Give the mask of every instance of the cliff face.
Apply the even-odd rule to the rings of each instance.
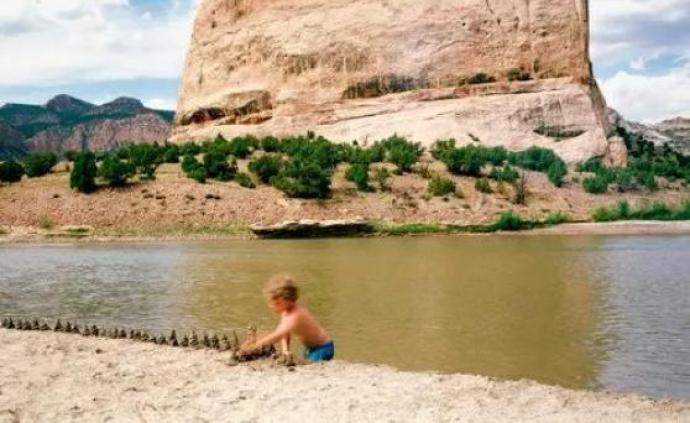
[[[607,152],[605,104],[592,77],[588,53],[588,9],[586,0],[403,0],[393,2],[384,0],[204,0],[199,11],[184,73],[174,131],[174,140],[205,139],[220,133],[227,137],[245,133],[282,135],[312,130],[337,141],[359,141],[365,143],[397,132],[429,145],[438,138],[452,138],[468,143],[477,138],[485,145],[503,145],[517,150],[532,145],[549,146],[571,162]]]
[[[172,118],[171,112],[146,109],[140,101],[128,98],[120,98],[106,104],[99,106],[65,95],[59,95],[43,106],[16,104],[6,104],[0,108],[0,159],[20,156],[32,151],[48,151],[57,152],[87,148],[95,151],[107,150],[124,143],[133,143],[163,141],[169,136]]]

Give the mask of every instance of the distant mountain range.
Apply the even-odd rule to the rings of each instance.
[[[166,140],[170,133],[174,112],[146,108],[139,100],[123,97],[102,105],[95,105],[67,95],[58,95],[43,106],[7,103],[0,108],[0,160],[14,157],[18,158],[33,151],[49,151],[58,153],[69,150],[89,149],[94,151],[107,150],[124,143],[149,143]]]
[[[676,150],[686,155],[690,155],[690,119],[681,117],[674,118],[650,125],[643,124],[625,120],[616,110],[610,109],[608,111],[610,124],[616,127],[622,127],[628,132],[642,135],[648,141],[652,142],[657,146],[661,146],[667,144]]]

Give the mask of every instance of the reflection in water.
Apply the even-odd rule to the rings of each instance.
[[[161,331],[174,327],[229,331],[245,328],[250,322],[269,330],[277,319],[266,308],[260,290],[266,280],[275,273],[291,273],[301,281],[305,301],[329,329],[337,344],[339,359],[390,364],[404,369],[464,372],[508,378],[525,378],[572,387],[605,387],[690,397],[689,299],[687,285],[689,264],[673,255],[690,253],[690,240],[679,238],[529,237],[357,239],[290,241],[241,241],[122,246],[0,246],[0,314],[53,317]]]

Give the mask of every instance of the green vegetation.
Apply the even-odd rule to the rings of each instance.
[[[637,208],[633,208],[627,201],[621,201],[611,207],[601,207],[594,210],[591,217],[597,222],[608,222],[626,220],[648,220],[669,221],[690,220],[690,200],[687,200],[677,206],[670,206],[662,202],[654,201],[656,202],[645,201],[641,202]]]
[[[478,178],[475,183],[475,189],[479,192],[489,194],[493,193],[493,190],[488,179],[484,178]]]
[[[203,166],[206,172],[206,177],[209,179],[215,179],[219,181],[232,181],[237,171],[237,164],[233,156],[229,160],[227,155],[220,151],[216,150],[211,150],[204,155],[203,162]]]
[[[491,172],[489,177],[499,182],[506,182],[513,183],[519,179],[520,175],[517,170],[510,166],[505,166],[503,167],[494,167]]]
[[[271,179],[280,173],[284,166],[284,162],[280,155],[274,154],[265,154],[260,157],[251,161],[248,166],[249,170],[253,173],[256,174],[263,183],[270,183]]]
[[[394,135],[381,141],[380,145],[385,151],[385,160],[397,166],[396,173],[400,174],[411,171],[413,166],[417,162],[423,151],[419,143],[414,143],[406,139],[397,135]]]
[[[571,220],[569,216],[562,212],[552,212],[547,215],[544,221],[545,225],[553,226],[569,222]]]
[[[0,163],[0,182],[13,183],[19,182],[22,178],[25,173],[24,167],[19,163],[13,160],[11,160]]]
[[[347,180],[355,183],[359,191],[366,192],[374,191],[369,182],[369,168],[368,164],[360,163],[356,163],[351,165],[347,170],[345,176]]]
[[[526,169],[546,173],[549,179],[555,186],[559,187],[563,184],[563,179],[567,173],[567,167],[564,161],[551,150],[534,146],[523,151],[515,153],[511,153],[508,158],[509,162],[514,165]]]
[[[57,164],[58,160],[57,156],[52,153],[34,153],[27,156],[23,160],[23,166],[27,176],[31,178],[43,176],[49,173],[52,168]]]
[[[487,74],[483,72],[480,72],[466,79],[464,82],[471,85],[480,84],[491,83],[496,81],[496,78]]]
[[[127,161],[120,159],[117,155],[113,154],[107,156],[102,162],[98,171],[98,176],[105,180],[110,187],[121,187],[126,185],[127,181],[135,172],[135,168],[133,164]]]
[[[427,87],[429,85],[424,81],[418,81],[412,78],[393,74],[372,78],[368,80],[357,82],[349,86],[343,93],[343,98],[347,99],[368,98],[379,97],[387,94],[404,92]]]
[[[306,158],[292,158],[287,164],[284,170],[277,176],[272,179],[273,185],[290,197],[297,198],[313,199],[317,198],[320,199],[327,198],[330,193],[331,179],[332,169],[320,166],[317,160]]]
[[[445,196],[451,194],[455,194],[457,189],[456,183],[453,180],[439,176],[434,176],[429,180],[428,185],[428,191],[431,195],[436,196]]]
[[[527,81],[532,79],[531,74],[527,71],[521,68],[513,68],[508,71],[506,75],[509,81]]]
[[[156,145],[144,144],[130,146],[127,151],[128,154],[129,164],[134,170],[134,172],[142,174],[144,179],[150,180],[155,179],[155,170],[162,164],[164,155],[166,150],[161,148]]]
[[[608,191],[608,180],[603,177],[604,176],[598,176],[588,177],[584,179],[582,185],[586,192],[593,194],[602,194]]]
[[[83,193],[92,193],[96,188],[95,178],[98,172],[95,155],[89,151],[76,154],[70,176],[70,186],[71,188]]]
[[[245,188],[253,189],[257,187],[256,186],[252,179],[250,175],[244,172],[238,172],[235,176],[235,182],[236,182],[241,186]]]

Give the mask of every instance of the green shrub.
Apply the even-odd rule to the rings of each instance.
[[[321,166],[318,162],[306,159],[296,158],[292,158],[287,164],[283,171],[277,176],[272,179],[272,184],[278,189],[284,192],[288,197],[309,199],[318,198],[325,198],[330,194],[331,172]]]
[[[253,160],[249,163],[248,167],[250,171],[258,176],[263,183],[269,183],[272,178],[278,175],[283,168],[284,162],[280,156],[275,154],[266,154]]]
[[[174,164],[180,162],[180,150],[175,144],[166,146],[162,156],[162,161],[166,163]]]
[[[509,154],[507,150],[503,147],[493,147],[489,148],[483,147],[478,147],[483,156],[484,161],[490,163],[494,166],[500,166],[507,161]]]
[[[114,154],[106,157],[103,161],[98,171],[98,176],[105,180],[112,187],[120,187],[125,185],[130,177],[134,175],[135,171],[135,167],[130,163],[119,158]]]
[[[495,230],[504,231],[518,231],[526,228],[527,224],[521,217],[522,216],[510,211],[501,213],[498,219],[494,225]]]
[[[552,162],[548,169],[546,173],[548,178],[554,186],[559,187],[563,186],[564,179],[568,172],[566,164],[561,160],[557,160]]]
[[[663,221],[682,220],[690,220],[690,200],[686,200],[678,206],[674,207],[668,205],[662,202],[654,202],[644,201],[634,210],[627,201],[621,201],[612,207],[601,207],[594,210],[592,214],[593,219],[598,222],[608,222],[622,220],[659,220]]]
[[[552,212],[547,215],[544,221],[545,224],[550,225],[557,225],[568,222],[570,219],[568,215],[562,212]]]
[[[520,176],[519,172],[511,166],[506,166],[504,167],[494,167],[490,175],[490,178],[500,182],[508,182],[512,183],[516,181]]]
[[[394,135],[381,141],[381,144],[386,151],[386,159],[397,166],[396,173],[400,174],[411,171],[413,166],[418,160],[421,155],[423,150],[420,144],[411,142],[405,138],[397,135]]]
[[[189,156],[194,156],[199,155],[202,151],[201,147],[199,144],[192,142],[187,142],[189,143],[182,144],[179,148],[180,155],[184,156],[191,155]]]
[[[645,174],[642,181],[643,185],[650,191],[653,192],[658,190],[658,184],[654,175],[650,173],[651,174]]]
[[[481,72],[472,76],[466,80],[467,83],[471,85],[478,84],[482,84],[495,82],[496,80],[494,77],[482,72]]]
[[[601,194],[607,192],[608,188],[608,181],[604,177],[598,176],[594,176],[592,177],[588,177],[584,179],[582,185],[586,192],[593,194]]]
[[[155,172],[162,162],[161,152],[156,145],[146,144],[141,144],[137,145],[133,145],[129,147],[129,163],[134,167],[134,171],[143,175],[147,179],[155,179]]]
[[[95,156],[92,152],[86,151],[77,154],[74,159],[74,165],[72,168],[70,175],[70,184],[71,188],[83,193],[92,193],[96,188],[95,178],[98,172]]]
[[[206,183],[207,177],[206,171],[200,163],[199,166],[190,170],[190,171],[186,173],[188,177],[200,183]]]
[[[252,136],[246,136],[244,137],[237,137],[232,139],[229,143],[227,149],[228,153],[236,158],[240,159],[244,159],[248,157],[256,147],[258,147],[260,143],[259,140]]]
[[[507,77],[509,81],[527,81],[532,79],[532,78],[529,72],[521,68],[511,68],[507,73]]]
[[[444,196],[455,193],[457,189],[456,183],[451,179],[442,177],[437,175],[431,178],[428,183],[428,191],[431,195],[436,196]]]
[[[272,136],[268,136],[261,139],[260,144],[262,150],[266,152],[277,152],[281,151],[281,143],[279,139]]]
[[[493,191],[490,184],[488,179],[482,178],[480,178],[476,180],[475,185],[475,189],[480,192],[489,194],[494,192]]]
[[[249,174],[242,172],[238,172],[235,176],[235,182],[237,182],[240,186],[251,189],[257,188],[256,187]]]
[[[26,175],[31,178],[43,176],[50,172],[51,169],[57,164],[58,160],[57,156],[53,153],[35,153],[29,155],[23,159],[23,165]]]
[[[345,176],[347,180],[355,183],[359,191],[368,192],[373,190],[369,183],[369,167],[367,164],[357,163],[350,166],[347,170]]]
[[[448,150],[442,154],[441,159],[446,165],[449,171],[454,174],[458,175],[479,176],[481,173],[482,168],[486,163],[486,156],[483,150],[479,147],[471,145],[465,147]]]
[[[232,181],[237,171],[237,164],[233,157],[229,161],[226,155],[219,151],[211,150],[204,155],[203,164],[207,178],[214,179],[221,181]]]
[[[443,161],[445,156],[447,153],[456,149],[456,139],[449,139],[447,140],[439,140],[434,143],[432,147],[431,152],[432,156],[437,160]]]
[[[14,160],[11,160],[0,163],[0,182],[14,183],[20,181],[25,173],[25,171],[22,165]]]
[[[374,180],[378,186],[379,190],[383,192],[390,191],[391,187],[389,181],[392,175],[390,171],[385,168],[377,168],[374,173]]]
[[[194,156],[190,155],[185,155],[182,160],[181,169],[187,174],[200,167],[204,167],[201,164]]]

